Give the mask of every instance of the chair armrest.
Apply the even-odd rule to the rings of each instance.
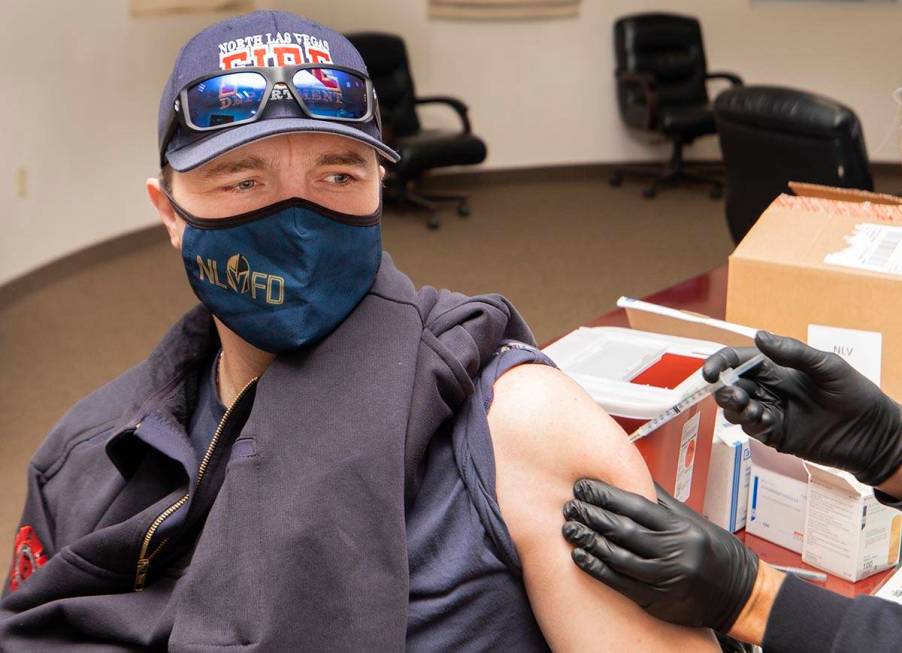
[[[460,118],[462,125],[464,134],[469,134],[471,130],[471,126],[468,116],[468,106],[461,101],[455,98],[448,96],[429,96],[425,97],[419,97],[414,99],[415,105],[437,103],[445,104],[451,106]]]
[[[657,115],[659,104],[659,96],[655,88],[655,79],[651,74],[647,73],[617,71],[616,78],[619,84],[634,84],[641,88],[646,101],[647,111],[646,129],[653,130],[657,120]]]
[[[706,80],[717,79],[724,79],[729,81],[732,86],[743,86],[744,84],[742,79],[737,75],[727,72],[713,72],[706,75]]]

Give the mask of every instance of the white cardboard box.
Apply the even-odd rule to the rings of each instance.
[[[889,578],[884,581],[874,596],[897,603],[902,605],[902,567],[899,567]]]
[[[808,489],[808,476],[801,458],[780,453],[750,437],[751,462],[750,483],[746,528],[747,532],[802,554]]]
[[[743,432],[741,426],[730,424],[723,415],[722,410],[718,410],[704,503],[704,516],[724,529],[735,532],[745,527],[751,471],[751,452],[749,444],[749,436]]]
[[[878,503],[871,489],[846,472],[806,462],[809,479],[808,502],[802,558],[805,562],[845,579],[854,582],[894,566],[898,562],[902,535],[902,512]]]

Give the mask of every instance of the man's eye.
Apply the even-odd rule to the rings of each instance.
[[[352,175],[345,173],[334,173],[327,176],[326,179],[331,183],[338,185],[347,185],[356,180]]]
[[[234,188],[239,191],[247,191],[253,189],[256,185],[256,181],[252,179],[247,179],[235,184]]]

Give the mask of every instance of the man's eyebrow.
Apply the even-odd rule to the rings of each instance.
[[[346,165],[364,168],[368,166],[368,161],[358,153],[349,150],[342,152],[333,152],[320,155],[316,162],[316,166],[341,165]]]
[[[225,161],[211,166],[203,171],[203,176],[207,178],[212,178],[252,170],[264,170],[272,167],[271,162],[261,157],[253,155],[249,155],[242,158],[229,161]]]

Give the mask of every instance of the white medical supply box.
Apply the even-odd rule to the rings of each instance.
[[[898,564],[902,535],[902,512],[879,503],[874,496],[871,488],[859,482],[847,472],[811,463],[805,463],[809,478],[805,534],[802,556],[803,561],[849,581],[855,582]]]
[[[746,532],[802,554],[808,489],[808,476],[802,460],[796,457],[778,452],[750,437],[751,465]]]
[[[751,472],[751,453],[748,435],[743,432],[741,426],[730,424],[724,416],[722,410],[718,410],[704,503],[704,516],[724,529],[734,532],[745,528]]]

